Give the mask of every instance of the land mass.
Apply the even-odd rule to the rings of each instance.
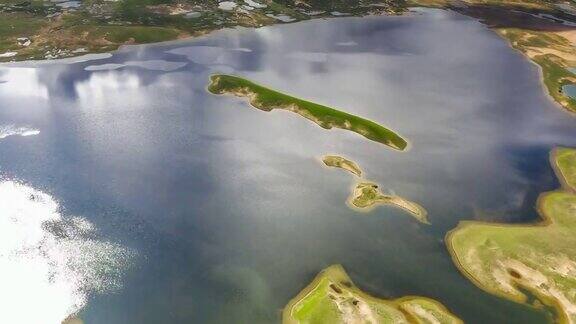
[[[279,23],[288,23],[318,18],[390,14],[394,15],[406,13],[411,7],[428,7],[452,10],[480,20],[541,68],[543,81],[549,95],[558,103],[569,111],[576,112],[576,100],[563,89],[565,85],[576,85],[576,75],[571,70],[576,64],[576,9],[571,1],[559,0],[323,0],[208,0],[121,0],[117,1],[97,0],[60,0],[56,1],[38,0],[0,0],[0,61],[52,59],[75,56],[84,54],[112,51],[122,45],[158,42],[202,35],[221,28],[238,26],[257,27]]]
[[[576,149],[558,148],[551,153],[551,162],[562,185],[561,189],[541,194],[538,200],[538,210],[543,219],[540,223],[525,225],[496,224],[473,221],[461,222],[458,227],[449,233],[446,240],[451,254],[460,271],[478,286],[486,291],[523,304],[529,301],[526,291],[536,297],[539,302],[554,308],[558,316],[558,323],[576,323],[576,164]]]
[[[370,182],[362,182],[357,184],[353,191],[353,192],[348,201],[348,204],[363,211],[369,211],[379,205],[390,205],[404,210],[411,214],[415,218],[422,223],[430,224],[427,218],[427,212],[423,207],[416,203],[397,195],[385,194],[381,193],[377,184]]]
[[[323,163],[327,166],[331,167],[340,168],[346,170],[350,172],[358,177],[361,177],[362,171],[358,165],[353,161],[347,159],[343,157],[334,155],[327,155],[322,158]]]
[[[114,1],[102,0],[0,0],[0,61],[54,59],[115,50],[121,45],[159,42],[202,35],[222,28],[239,26],[254,27],[307,20],[313,18],[356,16],[401,12],[403,8],[395,1],[363,0],[297,0],[120,0]]]
[[[576,100],[565,93],[563,86],[576,83],[576,75],[571,70],[572,67],[576,67],[576,50],[575,52],[576,31],[558,31],[552,32],[523,30],[516,28],[499,28],[494,30],[501,36],[508,39],[513,48],[517,49],[542,69],[543,82],[549,95],[557,102],[569,111],[576,112]]]
[[[228,75],[211,75],[208,91],[216,95],[227,94],[248,98],[251,105],[256,108],[265,111],[270,111],[274,109],[283,109],[296,113],[309,120],[326,129],[337,128],[351,131],[359,134],[370,140],[378,142],[400,151],[406,149],[408,143],[404,139],[392,131],[372,121],[332,108],[301,99],[276,91],[240,77]]]
[[[322,324],[326,323],[341,324],[366,323],[373,324],[398,324],[410,323],[421,324],[425,323],[446,324],[461,324],[461,320],[447,310],[444,306],[432,299],[412,296],[393,300],[380,299],[366,294],[356,287],[346,273],[341,265],[333,265],[322,271],[306,288],[290,301],[283,311],[283,324]]]
[[[399,208],[407,212],[419,221],[426,224],[430,224],[427,218],[427,212],[423,207],[416,203],[394,194],[383,194],[380,190],[378,185],[361,178],[362,172],[361,168],[355,162],[337,155],[327,155],[321,159],[327,166],[340,168],[356,175],[357,181],[347,201],[348,206],[357,211],[368,212],[377,206],[382,205],[387,205]]]
[[[569,111],[576,112],[576,100],[563,90],[564,85],[576,84],[576,76],[573,69],[576,65],[576,8],[572,2],[559,0],[467,0],[463,1],[453,0],[407,0],[407,7],[420,6],[447,9],[478,19],[507,41],[512,47],[520,52],[541,69],[542,75],[542,81],[548,93],[556,102]]]

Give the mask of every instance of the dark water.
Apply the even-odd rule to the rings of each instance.
[[[342,18],[249,30],[223,31],[204,38],[173,44],[125,48],[111,57],[84,62],[0,67],[0,120],[0,124],[28,125],[42,131],[38,136],[11,136],[0,141],[0,174],[50,194],[61,203],[63,215],[82,215],[93,223],[102,237],[138,252],[124,278],[123,288],[115,293],[92,294],[80,316],[89,324],[144,323],[279,323],[281,308],[326,266],[341,262],[360,288],[383,298],[417,294],[437,299],[469,323],[545,323],[546,315],[486,294],[462,277],[452,263],[443,242],[444,234],[464,218],[528,223],[538,218],[533,206],[538,193],[558,186],[548,162],[548,153],[553,146],[576,144],[576,119],[553,105],[543,93],[536,68],[478,22],[453,13],[429,10],[403,17]],[[326,131],[288,112],[265,113],[249,107],[241,99],[209,95],[205,90],[209,74],[219,72],[239,74],[281,90],[378,121],[411,141],[411,151],[400,153],[351,133],[339,130]],[[359,214],[345,207],[353,177],[343,171],[323,169],[317,158],[328,153],[341,154],[358,162],[371,180],[427,208],[432,226],[422,225],[400,210],[382,207],[369,214]]]

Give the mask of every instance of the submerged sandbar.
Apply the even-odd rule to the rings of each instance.
[[[256,108],[265,111],[270,111],[274,109],[283,109],[296,113],[309,120],[326,129],[337,128],[351,131],[359,134],[370,140],[378,142],[400,151],[405,150],[407,146],[407,141],[394,132],[374,122],[339,110],[291,96],[271,89],[237,76],[217,74],[210,77],[210,83],[207,90],[211,93],[219,95],[224,94],[231,94],[240,97],[244,97],[248,98],[251,105]]]

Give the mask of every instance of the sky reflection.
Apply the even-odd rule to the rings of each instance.
[[[94,294],[81,315],[89,323],[212,323],[235,322],[268,323],[279,321],[278,310],[323,268],[332,263],[342,263],[361,287],[380,296],[393,297],[416,294],[438,298],[470,323],[502,322],[537,323],[543,319],[528,309],[501,301],[478,290],[455,270],[442,242],[445,233],[463,219],[530,221],[537,217],[533,207],[537,194],[557,185],[546,158],[554,145],[574,145],[574,117],[557,108],[543,94],[536,69],[499,38],[476,21],[445,11],[427,10],[403,17],[342,18],[255,29],[227,30],[194,40],[122,49],[110,57],[77,62],[0,68],[0,124],[28,125],[42,132],[30,138],[10,137],[0,143],[0,173],[39,188],[47,188],[72,214],[83,215],[106,236],[142,254],[136,269],[127,274],[122,291],[115,295]],[[296,115],[284,111],[263,112],[248,106],[243,99],[210,95],[205,91],[210,73],[236,73],[297,96],[336,107],[376,121],[399,132],[412,143],[409,152],[399,153],[344,130],[324,130]],[[421,225],[400,210],[382,207],[367,215],[358,215],[344,205],[353,180],[347,173],[324,169],[317,158],[328,153],[342,154],[358,162],[371,180],[427,208],[432,226]]]

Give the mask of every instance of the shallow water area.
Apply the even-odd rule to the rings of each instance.
[[[409,16],[328,19],[254,29],[226,30],[193,40],[145,46],[130,46],[110,55],[53,62],[0,65],[0,125],[23,125],[41,132],[34,136],[10,136],[0,140],[0,184],[12,180],[45,193],[58,203],[63,219],[79,215],[97,229],[98,239],[135,253],[131,266],[118,279],[121,284],[116,294],[87,287],[79,316],[86,324],[169,323],[278,323],[282,307],[328,265],[341,263],[360,289],[388,299],[414,294],[437,299],[468,323],[543,323],[548,315],[486,294],[458,274],[443,244],[443,236],[463,218],[512,222],[536,221],[534,206],[538,193],[558,186],[548,163],[548,152],[556,145],[574,145],[576,139],[575,118],[548,100],[541,87],[536,68],[477,21],[443,10],[419,10]],[[411,143],[408,152],[399,152],[344,130],[325,130],[295,114],[279,111],[265,112],[252,108],[241,98],[210,95],[206,90],[211,73],[235,74],[301,98],[307,99],[373,120],[399,133]],[[323,168],[318,158],[327,154],[339,154],[357,162],[369,180],[427,209],[431,225],[420,224],[404,211],[382,206],[367,214],[356,213],[345,205],[354,181],[350,173]]]
[[[562,92],[572,98],[576,98],[576,85],[572,84],[570,84],[562,86]]]

